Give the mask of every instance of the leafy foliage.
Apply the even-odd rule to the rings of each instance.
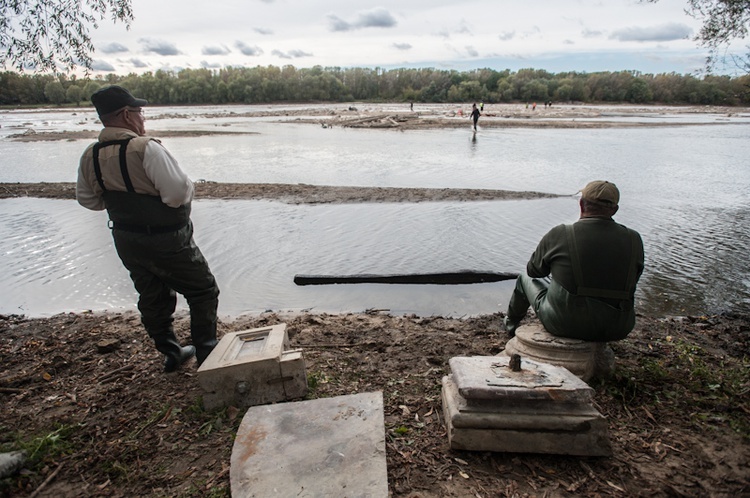
[[[125,23],[128,30],[133,19],[131,0],[0,0],[0,10],[3,14],[0,18],[0,63],[6,67],[10,65],[21,72],[26,69],[55,72],[69,70],[81,65],[89,70],[92,62],[91,55],[94,49],[89,33],[89,25],[96,29],[99,21],[105,19],[109,13],[113,22],[121,21]]]
[[[205,69],[186,69],[177,73],[161,71],[139,75],[117,76],[113,74],[93,80],[68,79],[64,76],[18,74],[10,72],[0,73],[0,105],[37,105],[85,102],[102,85],[119,84],[155,105],[193,104],[250,104],[284,102],[329,102],[376,101],[427,103],[471,102],[499,103],[504,102],[610,102],[721,105],[750,105],[750,75],[732,78],[728,76],[706,76],[702,78],[674,73],[644,74],[633,71],[587,73],[570,72],[554,74],[543,70],[525,69],[515,72],[487,69],[465,72],[430,69],[398,69],[390,70],[354,68],[307,68],[259,66],[254,68],[232,67],[216,71]]]
[[[690,15],[702,22],[702,26],[695,38],[699,45],[708,48],[710,52],[706,62],[706,68],[709,72],[719,61],[729,62],[721,54],[721,49],[737,39],[743,39],[747,37],[750,29],[750,0],[688,0],[688,6],[687,10]],[[732,61],[743,73],[750,74],[750,51],[744,56],[728,56]],[[654,4],[660,0],[645,0]]]

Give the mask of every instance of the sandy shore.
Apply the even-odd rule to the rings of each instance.
[[[289,122],[321,126],[325,128],[340,127],[405,131],[425,129],[445,129],[470,127],[470,104],[415,104],[412,111],[407,103],[393,104],[336,104],[287,107],[282,105],[259,111],[237,112],[230,105],[225,112],[210,112],[194,114],[162,113],[157,105],[149,109],[148,122],[171,119],[209,118],[215,120],[230,118],[234,123],[238,119],[277,118],[276,122]],[[725,125],[734,117],[748,113],[746,108],[707,106],[694,106],[576,105],[572,104],[534,107],[521,104],[487,104],[479,121],[481,128],[569,128],[582,129],[694,126],[695,122],[664,122],[654,119],[623,121],[622,118],[642,117],[655,118],[666,115],[716,115],[718,120],[699,123],[704,126]],[[59,131],[40,132],[32,129],[26,129],[8,136],[10,140],[23,142],[96,139],[99,130]],[[153,132],[154,136],[163,138],[220,135],[254,134],[254,132],[233,130],[231,123],[223,123],[222,129],[190,130],[160,130]]]
[[[558,195],[540,192],[481,189],[416,188],[374,187],[323,186],[295,184],[220,183],[199,181],[195,183],[197,199],[237,199],[272,200],[292,204],[311,204],[393,202],[468,201],[529,199],[559,197]],[[75,183],[0,183],[0,199],[19,197],[33,197],[59,199],[75,199]]]

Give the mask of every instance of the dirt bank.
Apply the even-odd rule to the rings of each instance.
[[[196,189],[196,198],[273,200],[293,204],[356,203],[367,202],[418,202],[441,201],[464,201],[528,199],[551,197],[559,197],[559,195],[538,192],[479,189],[451,189],[372,187],[322,186],[299,184],[244,184],[197,181],[195,185]],[[34,197],[60,199],[75,199],[75,183],[0,183],[0,198],[27,197]]]
[[[609,419],[609,432],[615,454],[607,459],[454,451],[449,449],[440,402],[440,379],[449,372],[448,359],[461,355],[494,355],[501,351],[508,338],[498,332],[499,315],[460,319],[388,315],[377,313],[334,315],[267,315],[220,321],[219,334],[282,322],[287,324],[293,348],[303,348],[312,398],[376,391],[383,391],[389,487],[392,496],[416,497],[635,496],[747,496],[750,491],[749,403],[750,381],[750,328],[747,316],[696,317],[677,319],[639,318],[636,330],[624,341],[612,345],[618,359],[612,379],[594,382],[596,407]],[[235,408],[204,412],[192,362],[176,374],[161,374],[160,361],[133,312],[65,314],[39,319],[0,315],[0,451],[26,448],[32,457],[20,475],[0,481],[0,497],[164,496],[203,497],[229,496],[229,461],[234,435],[243,413]],[[189,321],[183,314],[175,323],[181,339],[188,339]]]

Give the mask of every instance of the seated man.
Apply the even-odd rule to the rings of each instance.
[[[556,336],[599,342],[615,341],[625,338],[632,330],[635,323],[634,296],[637,282],[644,268],[644,255],[642,239],[637,232],[615,222],[611,217],[618,211],[619,191],[613,183],[602,181],[592,181],[581,190],[580,219],[572,225],[559,225],[548,232],[542,239],[527,264],[527,275],[519,275],[504,321],[505,330],[512,336],[531,305],[547,331]]]

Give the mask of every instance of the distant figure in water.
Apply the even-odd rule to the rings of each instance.
[[[475,132],[477,129],[477,123],[480,116],[481,115],[479,110],[476,105],[476,103],[475,103],[473,104],[472,105],[472,111],[470,116],[473,121],[473,126]]]

